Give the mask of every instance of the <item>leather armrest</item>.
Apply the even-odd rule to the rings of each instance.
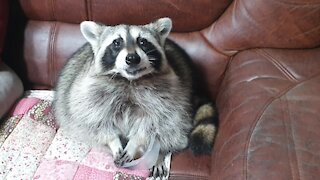
[[[320,123],[319,119],[320,101],[320,48],[315,49],[295,50],[267,49],[256,49],[244,51],[236,55],[230,63],[218,95],[217,104],[220,114],[220,125],[214,149],[214,155],[211,166],[212,172],[211,179],[267,179],[317,179],[320,172],[320,160],[319,156],[320,146]]]
[[[0,62],[0,118],[2,118],[9,109],[18,98],[22,95],[23,91],[23,86],[21,81],[15,73],[7,66],[4,63]]]

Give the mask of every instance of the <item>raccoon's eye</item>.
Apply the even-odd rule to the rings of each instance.
[[[147,44],[147,40],[143,38],[138,38],[137,40],[139,44],[139,45],[144,46],[148,45]]]
[[[120,48],[121,46],[122,41],[121,38],[117,38],[119,39],[115,39],[113,42],[113,46],[116,48]]]

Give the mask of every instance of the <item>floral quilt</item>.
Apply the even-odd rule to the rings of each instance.
[[[92,179],[96,180],[117,179],[144,179],[149,175],[149,170],[143,169],[134,170],[122,168],[117,168],[114,164],[111,155],[107,148],[91,148],[83,143],[67,137],[63,131],[58,128],[51,110],[51,106],[53,91],[36,92],[36,91],[31,93],[17,103],[10,113],[8,118],[2,120],[0,128],[0,179],[17,179],[72,180],[79,180]]]

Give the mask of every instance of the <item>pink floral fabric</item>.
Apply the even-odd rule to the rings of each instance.
[[[108,179],[145,179],[150,172],[146,169],[134,170],[118,168],[114,165],[112,157],[106,148],[91,148],[85,144],[77,141],[66,136],[64,132],[58,128],[55,122],[53,114],[51,110],[51,101],[32,97],[27,97],[18,102],[11,112],[10,117],[0,124],[0,179],[17,179],[72,180],[78,180],[93,179],[97,180]]]

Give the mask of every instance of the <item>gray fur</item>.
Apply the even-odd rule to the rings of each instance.
[[[89,42],[71,57],[61,73],[56,88],[56,94],[54,102],[54,111],[61,128],[66,130],[71,135],[88,142],[93,145],[108,145],[113,154],[116,164],[120,165],[133,159],[139,147],[146,148],[153,135],[159,140],[161,153],[157,166],[163,168],[163,157],[166,153],[178,151],[188,147],[188,136],[192,128],[191,107],[191,73],[189,68],[184,66],[183,62],[185,58],[172,42],[167,41],[166,46],[164,42],[171,28],[171,22],[166,18],[144,26],[129,26],[121,25],[113,27],[99,25],[95,24],[88,27],[83,26],[82,30],[85,36]],[[106,47],[105,41],[117,32],[128,28],[137,30],[147,38],[153,38],[153,43],[162,55],[161,69],[157,71],[151,69],[150,73],[132,78],[128,78],[120,73],[115,73],[116,66],[110,70],[104,70],[101,66],[101,55]],[[126,147],[122,147],[119,136],[129,139]],[[180,72],[176,71],[177,67],[173,68],[172,64],[179,65]],[[166,173],[163,169],[161,174],[155,173],[161,176]],[[176,63],[168,63],[167,60],[176,61]]]

